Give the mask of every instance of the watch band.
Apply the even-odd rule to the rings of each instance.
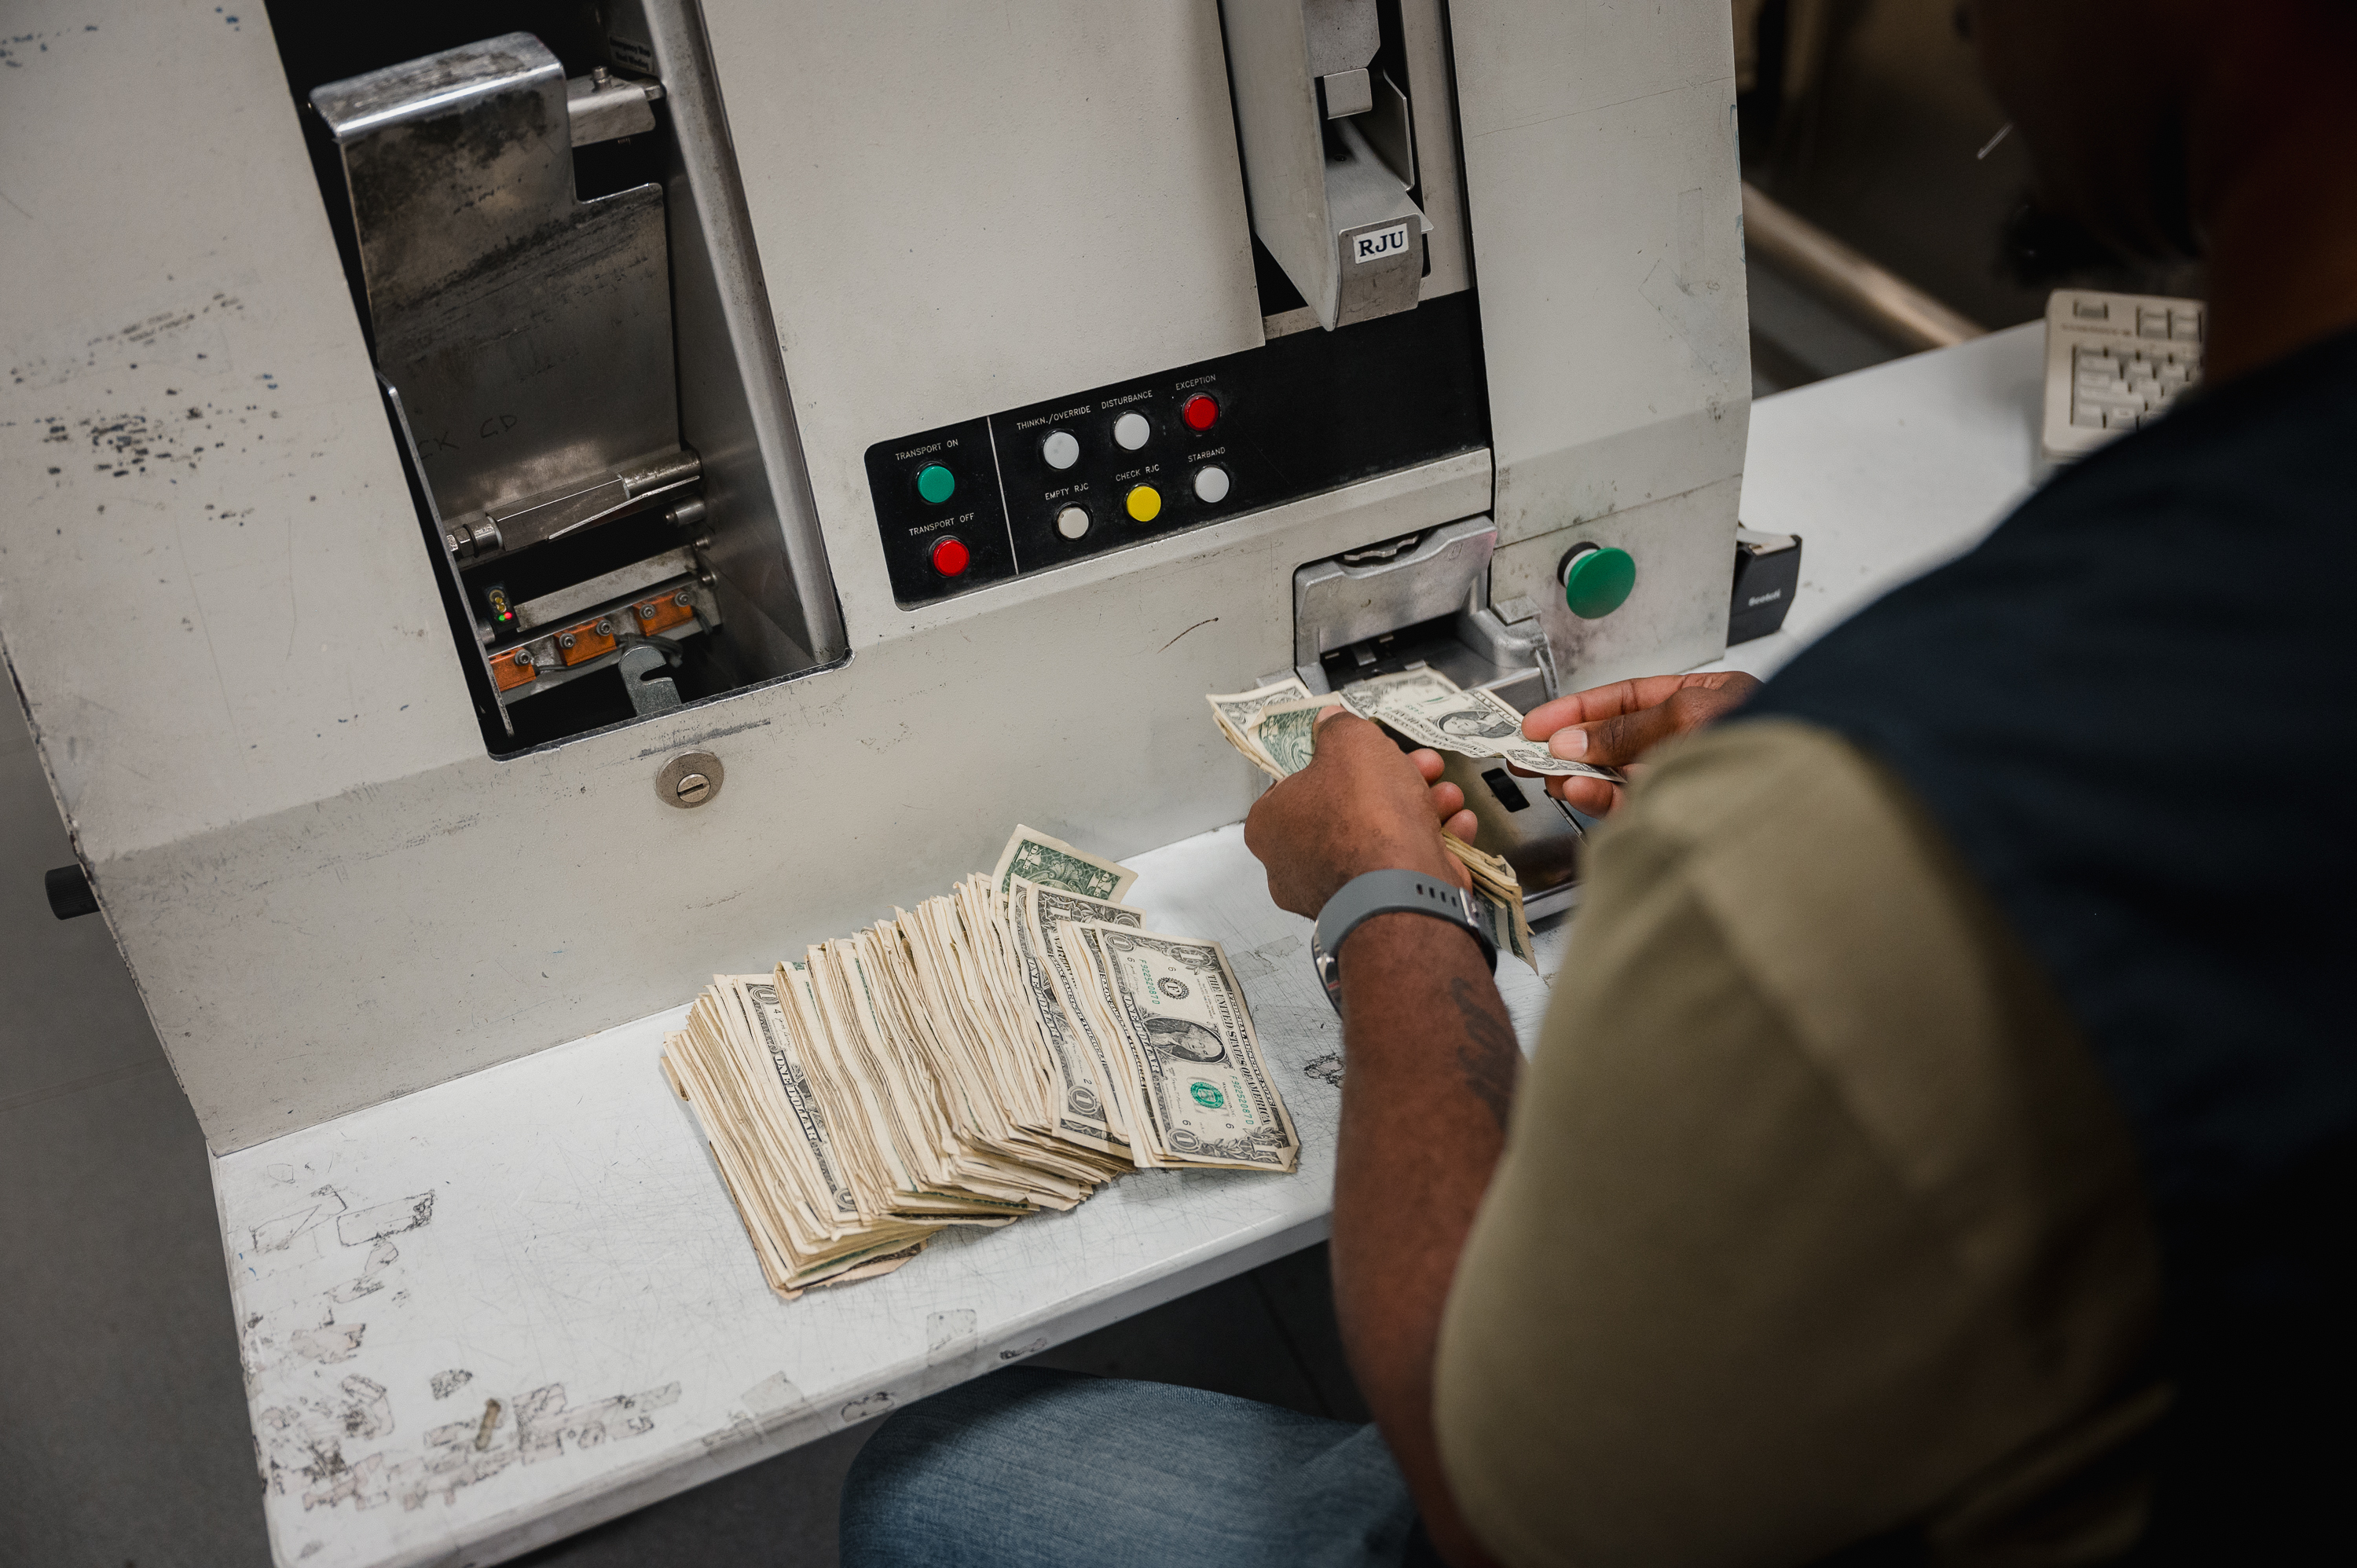
[[[1311,949],[1316,970],[1332,1005],[1340,1013],[1340,949],[1351,931],[1370,918],[1384,913],[1407,912],[1431,916],[1465,929],[1478,943],[1492,973],[1497,965],[1496,946],[1483,925],[1471,895],[1445,879],[1406,870],[1388,869],[1361,874],[1344,886],[1322,907],[1312,929]]]

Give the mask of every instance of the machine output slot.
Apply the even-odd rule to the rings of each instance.
[[[698,7],[690,0],[622,0],[593,8],[530,0],[500,15],[515,31],[485,38],[465,12],[350,14],[275,5],[273,19],[402,448],[447,593],[487,748],[499,756],[647,714],[658,685],[671,706],[821,666],[843,656],[845,640],[814,515]],[[650,635],[665,644],[658,669],[600,676]]]

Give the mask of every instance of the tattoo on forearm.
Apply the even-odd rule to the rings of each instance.
[[[1490,1110],[1501,1132],[1506,1127],[1520,1061],[1520,1048],[1511,1029],[1494,1015],[1480,990],[1458,976],[1449,981],[1449,993],[1464,1025],[1468,1041],[1458,1047],[1457,1058],[1467,1086]]]

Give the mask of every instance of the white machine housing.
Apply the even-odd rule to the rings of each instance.
[[[291,93],[261,8],[27,0],[0,115],[0,263],[15,285],[0,394],[0,641],[81,859],[211,1147],[224,1153],[673,1004],[713,972],[753,971],[984,866],[1017,820],[1120,857],[1241,818],[1259,785],[1211,725],[1200,697],[1295,663],[1293,571],[1304,562],[1486,512],[1497,524],[1491,597],[1537,602],[1566,687],[1707,661],[1723,649],[1749,388],[1729,30],[1723,5],[1402,0],[1408,44],[1445,77],[1416,92],[1419,146],[1455,176],[1429,195],[1426,298],[1477,289],[1491,445],[912,609],[894,601],[862,456],[877,441],[1255,347],[1265,338],[1220,5],[1211,0],[1037,0],[1022,6],[705,0],[700,10],[807,476],[806,501],[838,598],[845,654],[829,666],[500,760],[485,750]],[[1605,619],[1571,617],[1552,577],[1566,548],[1594,540],[1636,557],[1635,595]],[[658,799],[657,773],[689,749],[724,759],[726,789],[694,811]],[[650,5],[658,74],[687,69],[696,8]]]

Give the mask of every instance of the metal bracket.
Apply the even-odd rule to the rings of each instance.
[[[1224,0],[1222,8],[1238,138],[1254,231],[1297,287],[1318,324],[1327,329],[1413,308],[1420,298],[1428,220],[1408,188],[1417,182],[1410,104],[1396,82],[1369,70],[1383,42],[1376,0]]]
[[[623,650],[618,662],[621,678],[636,715],[642,718],[672,711],[683,705],[676,682],[668,675],[669,660],[663,649],[642,641]]]
[[[614,77],[605,67],[596,68],[589,76],[572,79],[565,83],[571,145],[578,147],[652,131],[657,125],[651,105],[664,95],[662,83]]]
[[[585,202],[576,199],[568,87],[556,57],[529,34],[514,33],[317,88],[310,102],[332,132],[344,162],[381,374],[398,389],[438,513],[469,554],[524,543],[607,514],[631,496],[627,477],[694,463],[680,451],[663,189],[651,183]],[[644,90],[614,83],[613,102],[652,120]],[[610,118],[603,89],[585,99],[585,111]]]

